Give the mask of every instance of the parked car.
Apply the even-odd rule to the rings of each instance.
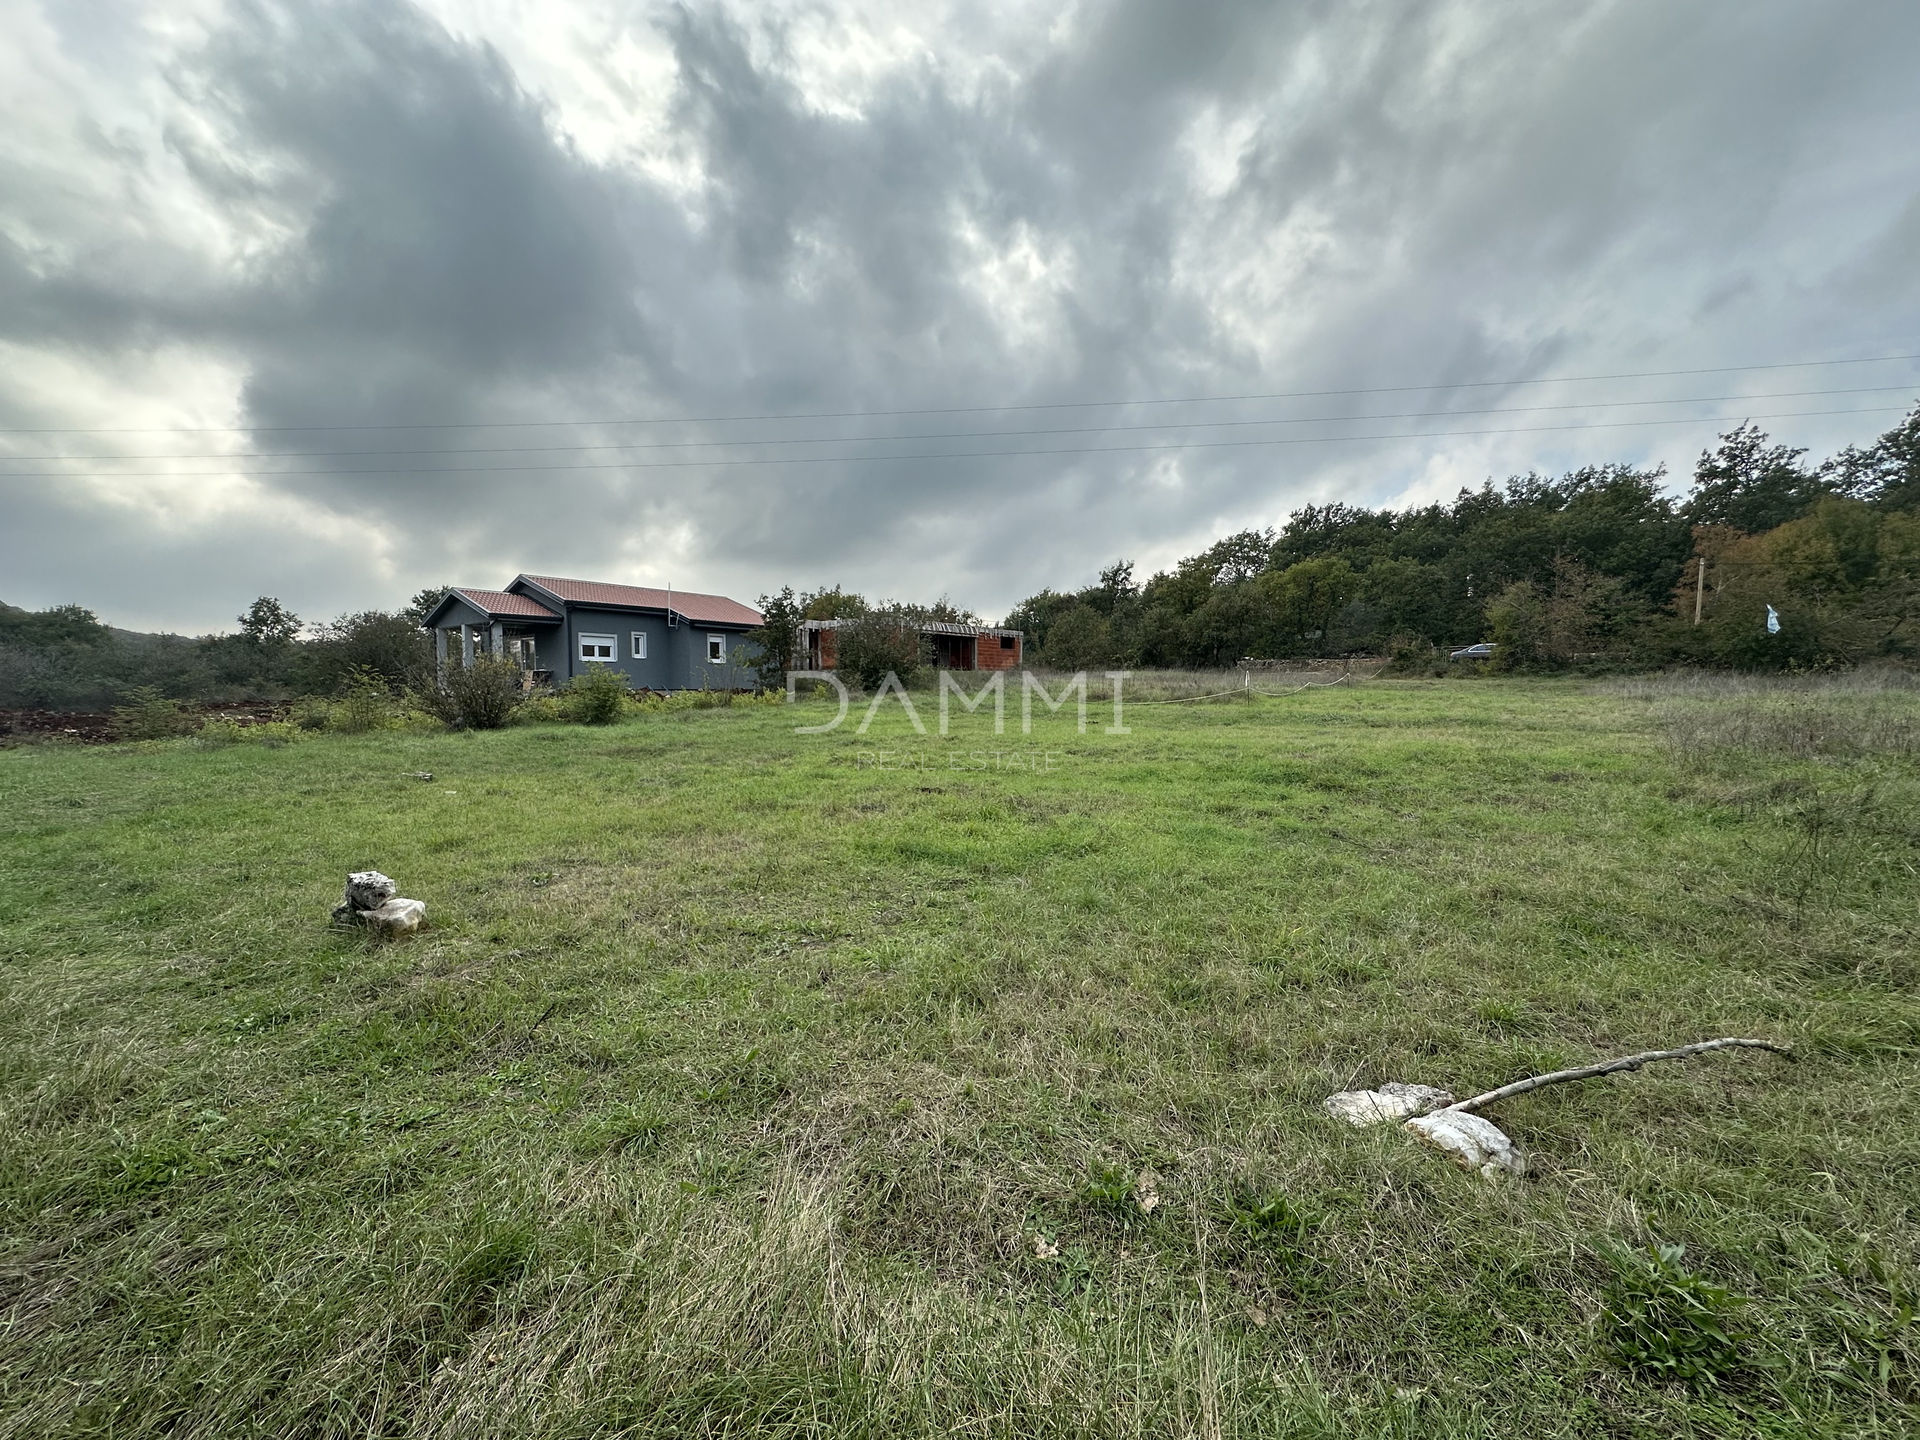
[[[1478,660],[1491,658],[1496,648],[1495,644],[1482,642],[1470,646],[1450,651],[1450,660]]]

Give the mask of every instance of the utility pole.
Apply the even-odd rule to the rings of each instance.
[[[1698,560],[1698,564],[1696,584],[1696,594],[1693,624],[1697,627],[1702,621],[1704,594],[1704,586],[1707,562],[1705,556],[1700,556]]]

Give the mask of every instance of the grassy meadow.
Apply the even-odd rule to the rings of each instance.
[[[1872,678],[1840,682],[1377,680],[1270,698],[1128,707],[1124,736],[1097,702],[1081,735],[1068,709],[996,738],[984,712],[922,737],[891,706],[866,734],[794,735],[832,717],[826,703],[655,711],[613,725],[0,751],[0,1436],[823,1436],[1904,1436],[1920,1421],[1920,997],[1920,691]],[[1489,1185],[1390,1127],[1357,1132],[1320,1113],[1328,1092],[1399,1078],[1471,1093],[1535,1072],[1724,1034],[1790,1041],[1797,1059],[1737,1051],[1512,1099],[1489,1113],[1528,1153],[1528,1179]],[[389,944],[327,928],[346,871],[368,866],[429,904],[429,929]]]

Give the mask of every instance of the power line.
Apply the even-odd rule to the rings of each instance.
[[[865,455],[813,456],[614,462],[561,466],[466,466],[234,471],[156,471],[103,474],[64,471],[10,472],[0,478],[122,479],[127,478],[268,478],[322,476],[556,474],[594,471],[742,467],[913,460],[940,460],[1118,453],[1146,453],[1206,449],[1535,433],[1661,425],[1722,424],[1729,416],[1596,422],[1586,424],[1434,431],[1350,436],[1283,437],[1243,440],[1182,442],[1160,445],[1136,445]],[[1879,407],[1746,415],[1747,420],[1903,413],[1904,407]]]
[[[480,421],[358,425],[335,423],[289,426],[183,427],[0,427],[0,433],[143,434],[288,433],[322,431],[400,431],[495,428],[548,428],[569,426],[717,423],[804,419],[836,419],[1168,405],[1403,393],[1734,373],[1920,360],[1920,352],[1910,354],[1654,371],[1551,377],[1528,377],[1485,381],[1225,395],[948,407],[637,418],[524,421]]]
[[[1623,401],[1595,401],[1532,406],[1514,406],[1355,415],[1330,415],[1206,421],[1166,421],[1155,424],[1086,426],[1011,430],[981,430],[874,436],[768,437],[747,439],[628,442],[618,444],[358,450],[322,450],[82,455],[0,455],[0,461],[99,461],[207,459],[246,460],[265,458],[557,453],[608,451],[715,448],[748,445],[860,443],[1132,432],[1164,429],[1226,428],[1524,413],[1691,404],[1727,404],[1752,400],[1884,393],[1909,387],[1896,385],[1719,396]]]

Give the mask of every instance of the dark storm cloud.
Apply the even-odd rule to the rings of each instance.
[[[518,568],[631,575],[740,592],[837,578],[997,607],[1042,584],[1080,581],[1113,556],[1185,545],[1330,493],[1374,503],[1447,471],[1446,443],[706,468],[567,469],[616,456],[508,447],[764,437],[898,437],[813,447],[821,455],[977,448],[914,434],[1176,420],[1167,410],[1044,411],[646,428],[283,431],[279,427],[899,409],[1423,382],[1914,349],[1920,165],[1897,138],[1920,114],[1908,74],[1920,13],[1902,4],[1800,5],[1156,4],[1093,6],[1069,32],[950,33],[869,76],[849,102],[820,105],[797,15],[707,7],[659,11],[644,26],[672,55],[671,94],[640,97],[664,116],[692,188],[578,148],[511,48],[461,37],[406,5],[232,5],[200,43],[155,64],[173,94],[164,153],[197,203],[238,236],[216,246],[146,219],[140,177],[159,163],[109,124],[75,124],[72,163],[129,195],[125,213],[76,221],[50,199],[49,167],[0,162],[29,222],[0,228],[0,340],[103,369],[168,373],[156,356],[203,355],[233,371],[256,449],[329,451],[273,464],[366,473],[285,477],[199,519],[6,480],[8,599],[145,605],[140,617],[211,624],[235,608],[229,591],[300,587],[310,610],[389,602],[430,578],[496,581]],[[1673,443],[1628,430],[1463,449],[1506,467],[1685,456],[1710,430]],[[70,22],[61,44],[117,82],[140,63]],[[980,441],[985,448],[1172,443],[1188,431]],[[7,423],[43,423],[44,388],[0,385]],[[349,454],[449,447],[499,451],[458,457]],[[491,473],[384,474],[434,465],[516,467]],[[1328,399],[1272,413],[1332,414]]]

